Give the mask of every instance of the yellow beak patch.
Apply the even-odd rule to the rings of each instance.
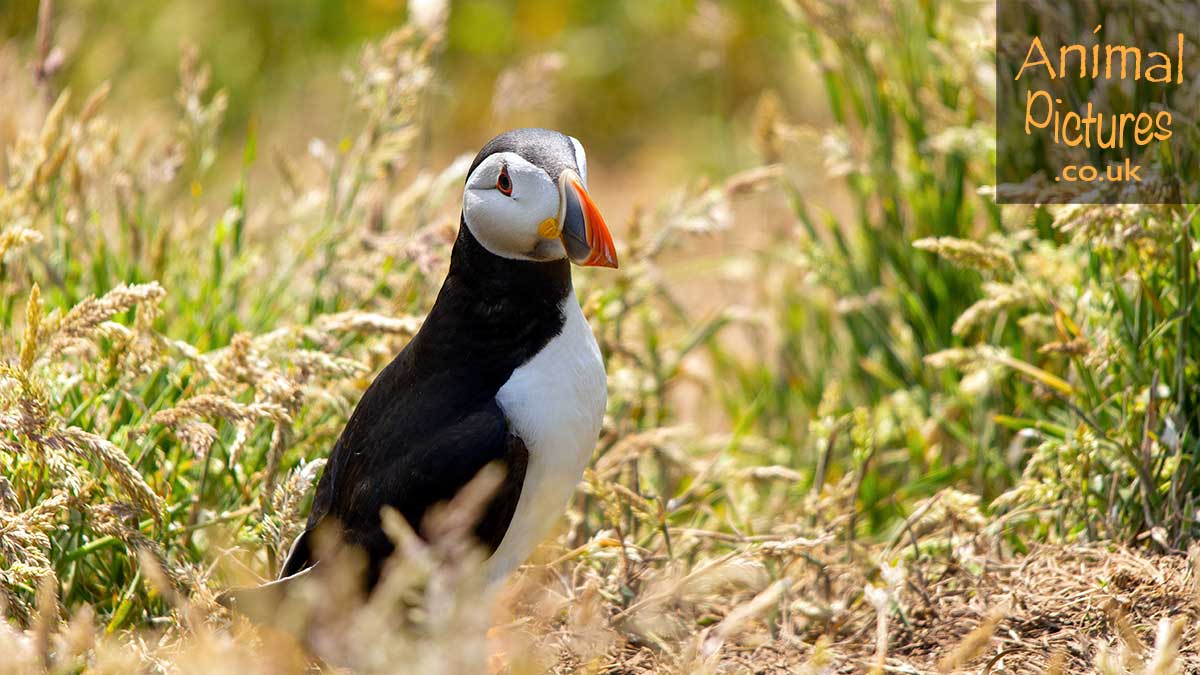
[[[538,235],[546,239],[554,239],[558,237],[560,233],[558,221],[554,218],[547,218],[538,225]]]

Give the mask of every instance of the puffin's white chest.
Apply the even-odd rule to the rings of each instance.
[[[529,453],[526,476],[513,518],[505,536],[490,560],[489,577],[494,580],[501,579],[522,563],[545,536],[559,517],[590,458],[601,429],[607,395],[605,371],[596,341],[572,291],[563,302],[564,328],[537,355],[515,370],[497,394],[497,401],[508,419],[512,430],[522,439]]]

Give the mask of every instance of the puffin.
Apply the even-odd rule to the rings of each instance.
[[[392,507],[423,537],[423,519],[433,506],[450,500],[487,465],[500,465],[504,475],[471,531],[487,556],[485,574],[489,583],[502,580],[525,561],[561,515],[599,439],[607,398],[606,372],[597,343],[572,286],[571,265],[617,268],[618,260],[611,235],[587,188],[587,157],[580,140],[557,131],[527,127],[499,134],[481,149],[470,166],[464,188],[460,224],[444,282],[420,329],[366,389],[336,442],[319,479],[305,530],[295,540],[272,587],[304,575],[322,563],[313,533],[331,523],[343,542],[366,553],[365,588],[369,592],[377,583],[394,546],[382,528],[381,509]],[[227,604],[243,604],[235,592]]]

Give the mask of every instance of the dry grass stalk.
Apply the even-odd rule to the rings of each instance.
[[[97,465],[103,466],[130,498],[157,521],[161,521],[164,507],[164,501],[146,482],[123,451],[108,440],[76,427],[69,427],[60,431],[50,431],[46,435],[33,439],[39,444],[62,451],[68,451],[86,457]]]
[[[21,370],[27,372],[32,368],[38,344],[43,310],[40,294],[40,287],[35,283],[30,292],[25,314],[26,325],[22,340],[19,361]]]
[[[48,671],[54,667],[51,638],[53,633],[57,630],[60,612],[57,595],[57,589],[58,581],[51,572],[40,579],[38,586],[38,607],[37,620],[33,628],[34,643],[42,668]]]
[[[266,402],[241,403],[216,394],[203,394],[182,401],[173,408],[155,413],[152,422],[166,426],[174,426],[193,419],[206,417],[223,419],[237,423],[256,423],[263,420],[286,423],[290,420],[284,407],[276,403]]]
[[[982,655],[988,648],[998,625],[1005,618],[1006,610],[994,610],[975,628],[962,639],[957,645],[938,661],[937,668],[941,673],[951,673],[967,665]]]
[[[65,346],[74,341],[88,339],[103,323],[143,302],[158,302],[166,293],[156,282],[131,286],[121,284],[100,298],[90,297],[77,304],[60,319],[50,323],[42,333],[40,339],[42,343],[50,342],[48,352],[41,354],[42,358],[52,358]]]
[[[17,252],[42,241],[43,235],[37,231],[13,222],[0,231],[0,261],[11,252]]]
[[[747,625],[778,605],[790,586],[788,580],[778,580],[750,600],[736,607],[716,626],[698,636],[698,648],[695,653],[699,661],[690,671],[701,673],[716,673],[717,657],[723,646],[745,629]]]
[[[1035,303],[1038,299],[1037,292],[1026,283],[1006,284],[990,282],[984,284],[985,297],[972,305],[959,316],[952,328],[954,335],[965,336],[984,322],[1001,312]]]
[[[1183,672],[1183,665],[1180,659],[1179,651],[1185,623],[1184,619],[1171,620],[1165,617],[1160,620],[1158,624],[1154,648],[1146,665],[1144,675],[1178,675]]]
[[[1011,254],[994,246],[989,246],[975,241],[951,237],[932,237],[913,241],[913,247],[922,250],[929,251],[967,268],[989,271],[1012,272],[1015,268],[1015,263]]]

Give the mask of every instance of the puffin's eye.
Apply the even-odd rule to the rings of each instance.
[[[507,165],[502,165],[501,169],[498,176],[496,187],[502,193],[507,196],[511,196],[513,188],[513,185],[507,169]]]

